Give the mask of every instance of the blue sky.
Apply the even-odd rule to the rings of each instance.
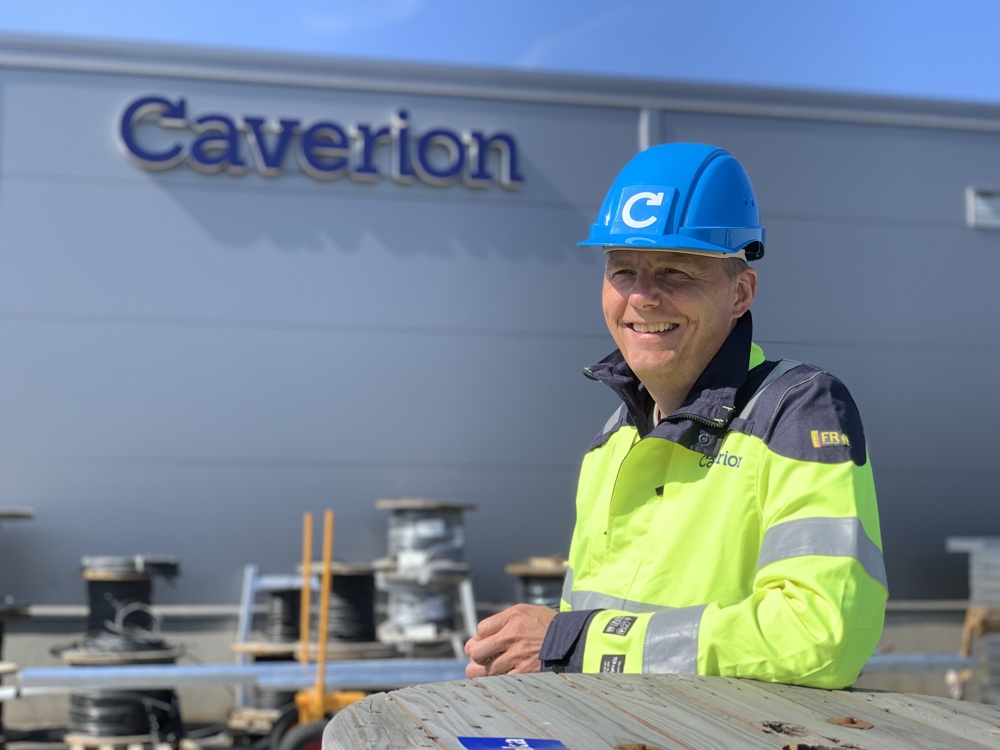
[[[836,3],[799,0],[500,0],[492,3],[474,0],[165,0],[31,0],[0,0],[0,32],[148,41],[341,56],[722,83],[1000,103],[1000,0],[843,0]]]

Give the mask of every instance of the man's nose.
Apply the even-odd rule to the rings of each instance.
[[[661,291],[655,283],[655,279],[651,274],[641,273],[637,275],[630,291],[630,303],[637,307],[641,307],[648,308],[657,306],[661,300]]]

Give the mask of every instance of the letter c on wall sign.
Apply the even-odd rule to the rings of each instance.
[[[186,127],[186,101],[182,98],[175,103],[161,97],[152,96],[137,99],[124,112],[120,122],[119,135],[121,144],[129,157],[141,166],[148,169],[159,170],[171,168],[184,159],[184,148],[179,144],[175,144],[165,151],[157,152],[150,151],[141,146],[135,136],[135,128],[144,117],[156,118],[158,125],[169,127]]]
[[[645,191],[634,194],[628,199],[624,205],[622,211],[622,220],[627,226],[637,229],[648,227],[656,221],[655,214],[644,219],[640,220],[633,218],[631,212],[635,204],[639,201],[645,199],[647,206],[662,206],[664,195],[663,191],[656,193]]]

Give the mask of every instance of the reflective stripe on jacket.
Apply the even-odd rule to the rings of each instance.
[[[732,676],[829,688],[850,686],[875,648],[882,630],[887,590],[874,488],[859,415],[849,393],[835,377],[807,365],[794,366],[761,391],[749,412],[737,413],[773,366],[750,340],[751,319],[746,314],[692,391],[687,404],[655,427],[649,424],[652,402],[617,353],[593,369],[593,376],[615,387],[626,403],[606,425],[583,461],[578,489],[577,516],[561,613],[554,619],[541,653],[544,667],[591,672],[666,672]]]

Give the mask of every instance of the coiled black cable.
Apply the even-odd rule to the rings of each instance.
[[[301,604],[301,592],[297,590],[278,590],[272,592],[268,601],[267,618],[264,634],[267,641],[273,643],[285,643],[297,641],[299,637]]]
[[[173,690],[153,691],[96,691],[70,695],[68,728],[71,733],[100,737],[135,736],[150,735],[157,741],[174,742],[183,735],[177,699]]]
[[[173,690],[139,691],[99,690],[70,694],[68,728],[71,733],[96,737],[151,736],[153,744],[163,741],[176,745],[184,733],[177,697]],[[104,619],[91,628],[83,640],[64,650],[66,654],[72,649],[78,664],[110,660],[116,663],[173,663],[179,651],[168,645],[160,636],[161,619],[147,602],[139,601],[120,602],[106,592],[101,601],[110,605],[114,612],[112,620]]]
[[[374,572],[370,571],[334,574],[330,597],[327,629],[329,641],[343,643],[371,642],[375,640],[375,585]]]

